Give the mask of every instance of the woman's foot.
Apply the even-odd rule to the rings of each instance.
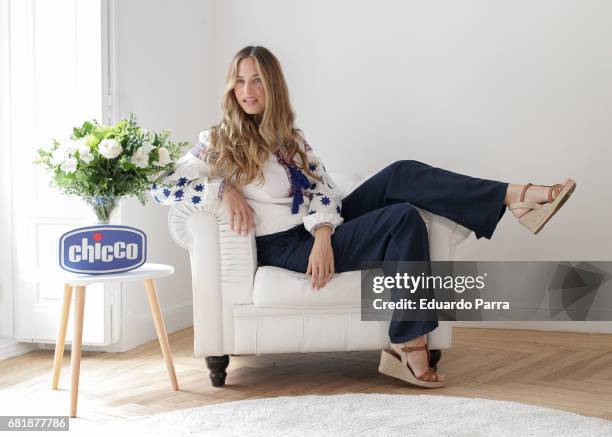
[[[416,377],[421,375],[431,368],[429,366],[428,354],[426,350],[413,351],[407,352],[402,351],[402,347],[406,346],[411,347],[421,346],[426,344],[426,337],[424,335],[404,343],[390,343],[392,349],[400,355],[406,354],[407,361],[413,372]],[[440,382],[444,382],[446,379],[446,375],[435,371]]]
[[[550,189],[548,186],[532,185],[526,190],[525,195],[524,202],[533,203],[548,203],[548,193]],[[509,184],[508,187],[505,200],[505,206],[520,201],[520,197],[525,185],[517,184]],[[517,219],[532,210],[528,208],[516,208],[517,209],[510,210]],[[553,200],[556,198],[560,191],[559,189],[553,189],[551,194]],[[560,184],[563,185],[568,184],[569,178],[567,178]]]

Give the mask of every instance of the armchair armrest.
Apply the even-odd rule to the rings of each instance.
[[[223,202],[216,201],[204,208],[187,204],[178,204],[170,209],[168,220],[170,232],[176,243],[189,251],[192,272],[194,341],[194,356],[215,356],[232,353],[234,346],[233,309],[234,304],[251,303],[254,276],[257,266],[257,256],[254,232],[247,235],[239,235],[230,230],[226,212]]]
[[[430,259],[433,261],[446,261],[454,259],[456,246],[467,238],[473,232],[461,225],[447,218],[430,212],[424,209],[416,207],[427,227],[430,243]]]

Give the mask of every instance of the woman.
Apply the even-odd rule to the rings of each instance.
[[[429,247],[427,229],[415,206],[446,217],[474,231],[477,238],[490,239],[507,206],[524,226],[536,234],[572,193],[576,185],[570,178],[551,187],[528,184],[514,184],[465,176],[416,161],[402,160],[394,162],[364,182],[343,200],[321,160],[306,141],[301,131],[294,126],[294,116],[280,63],[270,51],[260,46],[248,46],[237,52],[231,65],[223,98],[223,120],[200,134],[198,143],[178,161],[175,170],[162,175],[151,189],[157,203],[172,204],[181,201],[204,205],[221,198],[229,214],[231,228],[241,235],[255,231],[259,265],[272,265],[311,275],[313,287],[318,290],[330,280],[335,272],[359,270],[362,262],[377,261],[429,261]],[[380,371],[422,387],[441,387],[446,377],[430,368],[425,334],[439,326],[437,321],[392,321],[389,327],[391,347],[382,351]]]

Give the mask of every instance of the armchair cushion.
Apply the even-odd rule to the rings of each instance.
[[[333,279],[318,291],[311,289],[311,278],[299,273],[273,266],[262,266],[257,269],[254,280],[253,293],[253,303],[255,307],[284,308],[303,308],[314,307],[319,308],[360,307],[361,291],[360,285],[361,275],[360,271],[351,271],[334,274]]]

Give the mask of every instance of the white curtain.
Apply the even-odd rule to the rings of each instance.
[[[12,262],[11,251],[12,247],[11,240],[11,193],[10,162],[8,142],[10,137],[9,122],[10,91],[9,84],[9,0],[0,0],[0,239],[2,243],[0,253],[0,337],[13,337],[12,288]]]

